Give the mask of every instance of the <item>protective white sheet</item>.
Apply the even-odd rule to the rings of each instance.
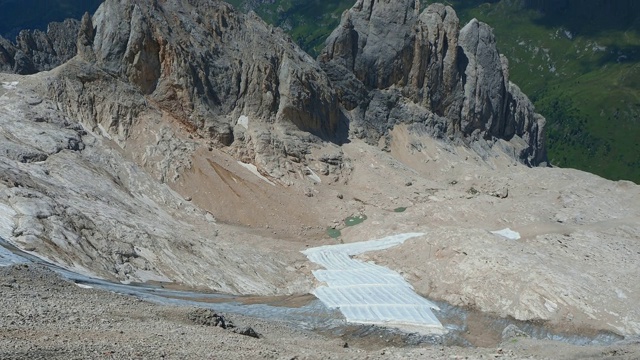
[[[356,260],[350,257],[366,252],[386,249],[398,245],[411,238],[424,235],[420,233],[410,233],[390,236],[382,239],[356,243],[325,246],[309,249],[303,252],[311,261],[323,266],[326,270],[313,271],[315,277],[327,285],[319,287],[312,293],[330,308],[338,308],[349,322],[398,326],[406,325],[421,328],[425,333],[445,333],[443,326],[433,313],[432,309],[440,310],[433,303],[415,293],[412,286],[400,275],[382,266]]]
[[[3,239],[8,239],[12,236],[14,227],[15,227],[14,220],[17,214],[12,208],[4,204],[0,203],[0,237],[5,238]]]

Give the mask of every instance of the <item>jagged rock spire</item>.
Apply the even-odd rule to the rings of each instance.
[[[493,33],[489,26],[474,19],[461,29],[458,19],[453,8],[439,4],[432,4],[418,15],[419,5],[416,1],[359,1],[343,17],[342,24],[329,37],[319,59],[324,68],[338,86],[342,104],[351,111],[355,121],[363,125],[363,135],[375,142],[396,122],[422,123],[429,128],[432,136],[458,138],[470,145],[478,141],[490,146],[500,139],[510,142],[505,146],[526,164],[537,165],[547,160],[544,139],[544,119],[534,112],[532,104],[517,87],[508,81],[508,64],[497,50]],[[421,106],[408,112],[399,110],[408,102]]]

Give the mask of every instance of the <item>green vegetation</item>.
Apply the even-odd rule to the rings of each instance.
[[[640,62],[640,3],[623,5],[598,8],[607,2],[587,1],[568,1],[563,8],[554,8],[549,2],[535,1],[499,1],[489,2],[461,0],[452,2],[463,23],[474,17],[491,25],[494,29],[500,51],[510,59],[510,78],[532,99],[538,111],[547,118],[547,131],[549,158],[553,165],[582,169],[612,179],[627,179],[640,183]]]
[[[355,226],[362,223],[366,220],[367,220],[367,216],[365,215],[355,215],[357,216],[352,216],[345,219],[344,222],[345,226],[348,227]],[[339,238],[341,235],[341,230],[334,227],[330,227],[326,229],[326,234],[330,237],[336,239],[334,238]]]
[[[395,208],[394,211],[394,212],[399,213],[405,212],[407,208],[405,207],[397,207],[399,208]]]
[[[48,23],[55,21],[62,21],[68,18],[73,18],[80,19],[85,12],[93,13],[103,0],[0,0],[0,35],[12,41],[21,29],[35,29],[46,30]]]
[[[265,21],[280,27],[287,31],[296,42],[311,55],[316,56],[323,47],[326,38],[339,24],[342,12],[353,6],[356,0],[277,0],[272,3],[266,2],[252,9]],[[244,11],[248,10],[248,0],[229,0],[229,2],[237,8]]]

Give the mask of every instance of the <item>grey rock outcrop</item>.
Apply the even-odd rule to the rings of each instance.
[[[216,327],[220,327],[224,329],[231,328],[235,327],[231,321],[227,321],[223,315],[216,313],[210,309],[196,308],[188,314],[188,318],[193,322],[198,325],[211,326]]]
[[[504,342],[520,337],[529,337],[529,335],[513,324],[509,324],[509,325],[505,327],[501,335],[503,343]]]
[[[78,57],[57,71],[59,76],[48,85],[51,96],[59,102],[71,117],[80,119],[94,130],[101,126],[122,144],[126,141],[129,129],[143,111],[154,110],[166,114],[197,136],[211,140],[213,146],[224,148],[246,162],[255,163],[276,177],[287,172],[274,165],[279,157],[301,159],[308,153],[308,145],[322,139],[340,143],[342,138],[340,129],[345,120],[329,80],[318,64],[289,39],[281,30],[270,27],[254,15],[243,15],[224,2],[200,0],[161,2],[107,0],[103,3],[92,18],[83,17],[78,38]]]
[[[67,268],[111,280],[142,282],[152,280],[171,280],[194,286],[206,286],[228,293],[262,293],[286,291],[288,279],[274,285],[265,285],[264,274],[278,272],[286,266],[278,254],[266,249],[250,251],[251,255],[245,260],[247,246],[239,243],[231,245],[222,236],[218,237],[218,230],[224,231],[207,214],[152,177],[140,166],[128,160],[108,138],[95,134],[60,112],[54,102],[41,98],[31,89],[40,85],[47,73],[27,77],[0,73],[0,238]],[[252,272],[246,278],[245,270]]]
[[[237,13],[226,3],[205,1],[180,1],[154,5],[139,1],[106,1],[94,15],[93,24],[96,28],[93,49],[97,63],[102,69],[122,77],[140,89],[143,94],[150,94],[162,107],[170,110],[198,129],[206,129],[225,145],[229,145],[233,139],[231,129],[240,114],[256,119],[289,120],[303,130],[331,137],[335,132],[339,115],[336,96],[330,89],[326,78],[316,64],[303,52],[289,41],[282,32],[271,28],[255,16],[247,16]],[[84,51],[81,56],[91,55]]]
[[[461,29],[458,18],[452,8],[435,3],[420,13],[419,1],[359,1],[344,15],[341,25],[329,38],[318,63],[297,47],[281,30],[268,26],[254,14],[245,15],[235,12],[231,6],[219,1],[185,0],[159,3],[134,0],[119,1],[107,0],[92,17],[85,15],[81,22],[68,20],[63,26],[52,24],[46,34],[37,31],[21,33],[16,46],[0,39],[0,63],[5,63],[5,69],[20,73],[30,73],[49,69],[70,58],[72,49],[78,56],[60,69],[47,87],[49,93],[68,113],[95,131],[100,127],[124,147],[132,127],[144,113],[153,112],[168,115],[197,136],[211,140],[212,146],[222,147],[243,161],[254,163],[276,178],[286,176],[296,165],[281,162],[282,157],[304,163],[312,144],[324,139],[341,145],[350,134],[377,143],[398,123],[410,123],[422,133],[469,145],[486,158],[494,145],[531,166],[545,162],[544,120],[517,86],[508,81],[508,61],[498,53],[490,26],[474,20]]]
[[[460,30],[459,20],[451,7],[435,3],[420,13],[419,2],[412,0],[388,1],[359,1],[343,17],[341,24],[329,37],[319,60],[337,87],[341,102],[353,117],[355,134],[376,143],[396,122],[423,123],[433,136],[460,140],[478,149],[487,147],[502,139],[501,146],[527,164],[538,165],[546,161],[544,138],[544,119],[534,112],[533,105],[519,89],[508,80],[508,65],[506,59],[498,53],[491,27],[474,19]]]
[[[46,32],[38,30],[25,30],[21,31],[13,43],[4,38],[0,37],[0,71],[5,72],[11,72],[19,74],[32,74],[37,72],[49,70],[58,66],[67,61],[76,55],[76,39],[80,23],[78,20],[68,19],[60,23],[56,22],[50,23]]]

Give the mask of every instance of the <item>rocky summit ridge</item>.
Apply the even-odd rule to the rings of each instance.
[[[411,124],[413,129],[449,141],[465,143],[487,158],[494,145],[526,164],[537,165],[545,163],[544,119],[535,113],[531,103],[508,78],[508,63],[497,51],[489,25],[473,21],[461,29],[453,8],[435,4],[421,12],[416,1],[359,1],[343,17],[341,25],[331,36],[318,62],[310,58],[280,30],[269,26],[255,16],[239,14],[228,4],[218,1],[131,1],[105,1],[93,17],[85,16],[80,25],[76,58],[57,72],[61,75],[49,85],[52,94],[68,113],[94,128],[99,125],[122,143],[126,141],[133,122],[150,107],[169,114],[189,129],[210,140],[215,147],[227,147],[238,158],[256,165],[275,178],[283,178],[294,165],[278,159],[289,159],[308,164],[309,145],[322,140],[343,144],[351,134],[375,144],[388,137],[388,132],[396,124]],[[4,62],[18,72],[45,70],[68,57],[54,45],[69,37],[52,27],[47,34],[22,32],[16,50],[4,45]],[[113,86],[123,89],[125,101],[111,90]],[[42,39],[31,50],[27,37]],[[74,31],[79,25],[69,22],[68,31]],[[29,62],[30,66],[17,66],[21,62]],[[43,50],[42,42],[52,45]],[[252,126],[244,126],[246,118]],[[48,51],[50,56],[37,55]]]
[[[68,19],[63,22],[53,22],[49,24],[46,32],[38,30],[22,30],[13,43],[0,36],[0,71],[11,72],[24,75],[49,70],[58,66],[75,56],[77,52],[76,45],[76,39],[79,29],[80,21],[73,19]]]
[[[460,29],[460,23],[453,8],[439,4],[432,4],[421,12],[419,2],[412,0],[390,1],[361,1],[344,14],[340,25],[328,38],[326,47],[319,58],[341,96],[341,102],[347,110],[351,110],[353,122],[365,130],[364,136],[384,136],[387,130],[397,123],[411,123],[416,128],[424,128],[431,136],[461,140],[484,154],[496,141],[515,157],[527,164],[538,165],[546,161],[544,138],[544,119],[534,111],[532,104],[516,85],[509,81],[508,60],[498,52],[493,32],[489,25],[473,20]]]

